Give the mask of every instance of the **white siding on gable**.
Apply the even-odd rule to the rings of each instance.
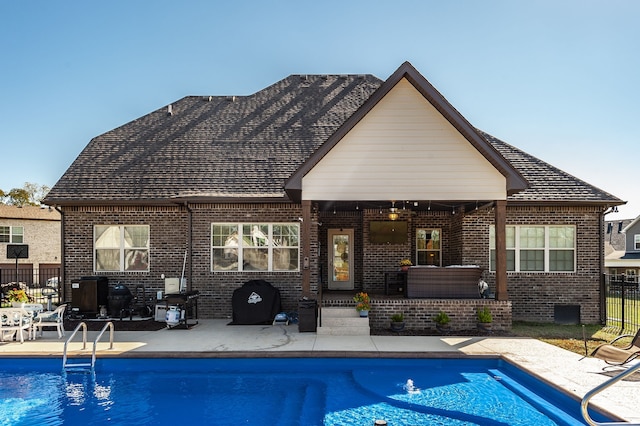
[[[490,200],[506,199],[506,179],[404,78],[302,179],[302,198],[309,200]]]

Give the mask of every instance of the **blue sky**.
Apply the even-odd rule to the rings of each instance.
[[[92,138],[188,95],[248,95],[292,74],[368,73],[386,79],[403,61],[410,61],[473,125],[628,202],[607,219],[632,218],[640,215],[640,193],[637,174],[640,149],[637,123],[640,117],[640,2],[635,0],[437,1],[422,0],[222,1],[109,0],[105,1],[0,0],[0,143],[2,147],[0,186],[5,191],[28,182],[52,186]]]

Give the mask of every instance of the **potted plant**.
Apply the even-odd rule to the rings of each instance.
[[[408,270],[409,267],[413,265],[410,259],[402,259],[399,263],[401,270],[404,271]]]
[[[485,332],[491,332],[492,315],[490,309],[486,306],[481,307],[483,308],[478,309],[477,313],[478,325],[478,330]]]
[[[401,331],[403,330],[405,326],[404,319],[404,314],[402,313],[396,313],[391,316],[391,330],[396,332]]]
[[[355,295],[353,299],[356,303],[356,309],[359,313],[361,317],[368,317],[368,314],[371,308],[370,305],[370,298],[366,292],[360,292]]]
[[[433,320],[436,324],[436,328],[438,332],[443,333],[447,332],[449,329],[450,317],[443,311],[439,311],[433,318]]]
[[[29,297],[24,289],[17,288],[13,288],[7,292],[7,300],[12,303],[12,307],[22,307],[24,303],[29,302]]]

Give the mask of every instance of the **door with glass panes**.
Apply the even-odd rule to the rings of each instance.
[[[328,229],[328,288],[339,290],[350,290],[354,288],[353,270],[353,245],[354,233],[353,229]]]

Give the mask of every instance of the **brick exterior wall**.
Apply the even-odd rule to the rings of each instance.
[[[501,331],[507,331],[511,329],[512,319],[512,303],[508,301],[501,301],[481,299],[473,300],[408,299],[391,299],[377,298],[373,296],[371,302],[371,310],[369,314],[369,324],[372,329],[390,329],[391,315],[398,313],[404,313],[405,329],[410,330],[427,330],[434,331],[436,327],[433,317],[440,311],[447,313],[451,320],[450,325],[451,332],[475,330],[477,326],[477,310],[483,307],[488,307],[493,317],[492,330]],[[323,300],[323,307],[355,307],[355,303],[350,300]]]
[[[513,319],[519,321],[554,322],[554,306],[559,305],[580,305],[581,323],[600,323],[600,267],[602,260],[602,227],[600,223],[601,209],[594,207],[507,207],[506,225],[576,225],[576,273],[518,273],[508,272],[507,280],[509,297],[513,305]],[[494,223],[493,210],[468,211],[464,219],[464,234],[468,236],[463,242],[463,263],[479,265],[486,270],[483,276],[493,291],[495,287],[495,274],[489,272],[489,226]]]
[[[71,281],[84,276],[102,275],[107,276],[111,287],[117,283],[126,284],[133,293],[137,285],[144,285],[148,297],[155,298],[157,291],[164,290],[164,282],[161,277],[180,277],[183,264],[183,258],[190,237],[193,243],[185,274],[191,289],[201,292],[198,302],[199,318],[232,318],[232,292],[249,280],[264,279],[280,290],[283,311],[295,311],[301,292],[301,272],[212,272],[210,251],[211,235],[211,222],[246,223],[297,222],[302,215],[301,205],[279,204],[199,204],[199,205],[167,207],[127,207],[109,206],[64,208],[65,241],[65,299],[71,300]],[[96,274],[93,269],[93,226],[100,224],[115,224],[150,225],[150,272],[105,273]],[[317,254],[318,247],[315,242],[310,249],[311,292],[316,294],[318,277]],[[312,227],[311,241],[317,241],[316,229]],[[312,211],[312,220],[317,222],[317,215]]]
[[[232,313],[231,302],[233,291],[250,279],[265,279],[280,289],[283,311],[295,311],[301,292],[302,272],[212,272],[210,254],[211,222],[247,223],[297,222],[302,213],[300,204],[209,204],[135,207],[102,206],[64,207],[64,257],[66,300],[70,300],[71,280],[93,275],[93,226],[99,224],[142,224],[151,225],[150,272],[107,274],[111,285],[121,282],[134,290],[137,285],[145,286],[148,296],[155,297],[156,291],[165,289],[161,274],[167,277],[180,277],[184,252],[193,241],[186,274],[191,288],[200,291],[199,314],[200,318],[230,318]],[[485,269],[484,278],[494,290],[494,274],[489,272],[489,226],[495,221],[492,209],[480,209],[467,212],[399,210],[400,220],[408,223],[408,242],[401,244],[371,244],[369,240],[369,222],[386,219],[386,210],[373,209],[344,212],[317,212],[315,207],[312,211],[312,222],[321,226],[311,226],[311,236],[301,235],[301,241],[311,237],[311,293],[317,293],[319,283],[326,286],[328,269],[327,258],[327,230],[334,228],[354,228],[355,289],[381,295],[384,287],[384,271],[396,269],[400,258],[410,258],[415,263],[416,228],[441,228],[442,265],[459,264],[476,264]],[[508,288],[513,320],[553,322],[555,305],[580,305],[582,323],[598,323],[600,318],[599,292],[602,234],[600,219],[601,210],[594,207],[507,207],[507,225],[539,225],[556,224],[575,225],[577,232],[577,273],[508,273]],[[412,308],[405,313],[418,324],[433,315],[433,308],[448,301],[428,301],[402,300],[398,302]],[[472,308],[486,301],[472,300],[459,304],[469,306],[457,313],[461,326],[470,322]],[[392,307],[377,314],[372,312],[372,321],[386,321],[397,307],[393,301]],[[493,317],[507,318],[507,314],[496,312]]]

